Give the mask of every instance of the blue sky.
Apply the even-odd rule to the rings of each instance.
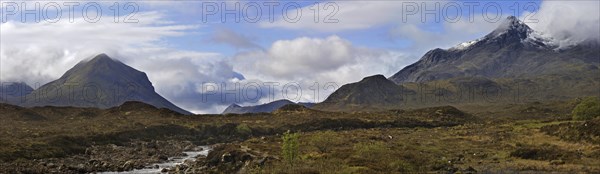
[[[254,42],[262,47],[267,47],[276,40],[289,39],[300,37],[325,37],[331,35],[337,35],[350,41],[355,44],[360,46],[389,49],[403,50],[409,48],[413,42],[409,39],[401,38],[395,38],[389,34],[389,31],[398,25],[402,25],[402,19],[400,18],[378,25],[363,29],[354,29],[334,31],[304,30],[298,29],[276,28],[265,28],[256,23],[251,23],[247,22],[242,18],[239,23],[235,21],[235,17],[231,15],[227,15],[217,14],[208,16],[208,23],[202,21],[202,4],[208,2],[174,2],[175,4],[179,3],[188,6],[190,5],[199,8],[188,11],[180,11],[174,10],[169,15],[169,19],[178,23],[193,24],[201,24],[203,27],[197,29],[191,38],[187,36],[168,38],[168,42],[180,49],[186,49],[200,51],[220,52],[226,55],[234,55],[239,49],[223,44],[216,44],[204,41],[210,40],[210,33],[225,28],[253,39]],[[490,13],[496,13],[496,5],[498,5],[502,11],[502,19],[510,15],[521,16],[525,11],[534,12],[539,8],[540,1],[455,1],[460,7],[463,13],[461,17],[464,21],[470,14],[467,4],[480,4],[474,7],[474,12],[473,16],[481,16],[483,11],[486,11],[487,6]],[[417,22],[421,29],[432,32],[444,33],[443,19],[438,22],[435,21],[433,15],[427,15],[425,23],[418,21],[420,19],[411,19],[406,22]],[[314,5],[314,3],[326,3],[326,1],[301,1],[299,2],[292,1],[288,2],[280,2],[281,5],[274,11],[276,17],[281,17],[283,4],[290,3],[298,4],[307,8]],[[229,1],[226,6],[228,8],[235,8],[234,3],[240,3],[240,10],[251,2],[255,2],[262,5],[263,1]],[[453,7],[443,11],[443,1],[441,1],[440,9],[438,15],[442,16],[446,15],[453,16],[457,14]],[[261,6],[263,13],[261,22],[270,22],[266,18],[268,15],[266,11],[269,7]],[[473,34],[470,38],[465,38],[465,41],[479,37],[486,34],[487,30]],[[314,12],[305,10],[303,12],[303,18],[311,18]],[[418,7],[424,8],[421,3],[430,1],[407,1],[413,3],[417,3]],[[323,14],[333,12],[321,9],[321,18],[324,18]],[[155,8],[145,8],[141,3],[141,10],[155,10]],[[224,16],[228,22],[222,22],[220,18]],[[210,5],[215,3],[219,4],[223,2],[212,2],[211,0]],[[339,8],[344,11],[343,3]],[[516,7],[520,7],[520,11],[515,11]],[[402,13],[400,8],[399,11],[394,13]],[[252,16],[256,15],[251,10]],[[345,22],[342,18],[340,23]],[[419,16],[421,13],[412,16]],[[486,6],[488,3],[493,5]],[[379,13],[375,11],[372,13]]]
[[[599,1],[593,1],[365,1],[270,1],[266,3],[280,3],[274,10],[273,21],[268,20],[268,8],[263,1],[130,1],[66,1],[79,4],[74,11],[73,22],[69,21],[69,10],[62,1],[1,1],[0,6],[2,21],[0,28],[0,81],[5,82],[23,81],[35,88],[37,84],[44,84],[60,77],[65,71],[81,61],[100,53],[104,53],[146,73],[159,94],[185,109],[198,113],[219,113],[230,104],[253,105],[285,98],[295,101],[308,102],[321,102],[334,90],[326,85],[338,86],[358,81],[367,76],[382,74],[389,77],[404,67],[416,61],[427,51],[436,48],[446,49],[481,37],[495,29],[507,16],[514,15],[536,30],[565,44],[576,43],[584,39],[599,39]],[[222,87],[229,88],[256,83],[263,84],[273,82],[280,84],[273,94],[264,91],[269,87],[262,85],[257,93],[266,94],[254,99],[248,99],[242,89],[232,97],[222,97]],[[230,9],[239,4],[238,12],[248,10],[248,20],[257,13],[251,10],[256,5],[262,10],[261,20],[247,23],[241,15],[238,23],[233,15],[226,15],[225,22],[221,21],[221,4]],[[40,4],[39,17],[49,16],[50,20],[33,21],[34,14],[25,15],[26,22],[21,21],[23,5],[31,9],[36,3]],[[292,88],[286,88],[284,84],[297,84],[303,91],[299,98],[290,99],[288,94]],[[89,22],[95,14],[94,7],[83,13],[85,8],[98,4],[103,13],[97,21]],[[139,10],[132,16],[137,22],[123,23],[124,18],[130,14],[134,6]],[[202,8],[217,4],[216,13],[203,20],[203,16],[211,12]],[[218,86],[220,91],[215,94],[204,90],[207,84]],[[119,22],[114,22],[114,11],[111,6],[120,8]],[[52,21],[58,12],[51,5],[61,6],[61,19]],[[434,15],[424,13],[425,9],[434,9],[436,4],[440,4]],[[302,16],[293,20],[298,9],[302,12]],[[285,5],[300,5],[291,7],[284,13],[283,9]],[[315,11],[319,11],[318,22],[314,20]],[[334,14],[326,21],[334,23],[324,23],[328,14]],[[475,5],[472,14],[469,5]],[[422,13],[426,18],[424,23],[421,17]],[[437,16],[441,21],[433,20]],[[315,83],[319,90],[315,91]]]

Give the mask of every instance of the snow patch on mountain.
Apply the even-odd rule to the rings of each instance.
[[[459,44],[454,47],[449,48],[448,50],[463,50],[468,48],[476,43],[480,41],[480,39],[475,39],[477,40],[467,41],[469,42],[464,42]]]
[[[509,34],[513,34],[519,37],[522,43],[527,45],[536,47],[542,49],[551,49],[556,51],[567,48],[576,45],[580,42],[575,41],[563,40],[559,40],[554,38],[547,34],[534,30],[529,27],[523,22],[519,20],[514,16],[510,16],[504,21],[493,31],[484,37],[479,39],[461,43],[446,50],[464,50],[468,49],[474,45],[479,42],[485,42],[496,39],[501,38],[505,35]]]

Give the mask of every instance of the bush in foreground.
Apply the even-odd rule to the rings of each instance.
[[[597,117],[600,116],[600,99],[597,97],[589,97],[585,98],[573,109],[572,114],[574,120],[589,120]]]

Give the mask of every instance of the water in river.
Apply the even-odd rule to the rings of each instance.
[[[184,161],[189,160],[195,160],[195,157],[200,156],[205,156],[213,149],[209,146],[201,146],[199,147],[203,150],[199,151],[189,151],[183,152],[187,155],[184,157],[172,157],[166,162],[165,163],[153,164],[151,166],[147,166],[147,168],[141,169],[136,169],[131,171],[119,172],[103,172],[100,174],[160,174],[163,168],[171,168],[183,163]],[[155,168],[156,165],[158,165],[158,168]]]

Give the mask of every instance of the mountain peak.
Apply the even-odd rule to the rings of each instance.
[[[285,99],[279,99],[281,100],[277,100],[270,103],[294,103],[292,101]]]
[[[128,83],[127,80],[132,80],[134,79],[142,81],[146,81],[149,83],[145,83],[141,86],[145,86],[152,87],[151,83],[147,80],[146,74],[127,65],[103,53],[95,56],[91,59],[84,60],[79,63],[74,67],[67,71],[60,79],[79,81],[80,82],[86,82],[81,80],[102,80],[106,83],[112,83],[118,81]]]
[[[497,37],[504,34],[516,34],[521,38],[526,38],[528,34],[532,32],[533,30],[527,25],[514,16],[509,16],[492,32],[486,37]]]
[[[232,104],[223,111],[222,114],[235,114],[254,113],[268,113],[273,111],[285,105],[290,104],[296,104],[286,99],[282,99],[264,104],[253,106],[240,106],[236,104]]]
[[[230,104],[225,110],[229,110],[243,107],[237,104],[233,103],[234,104]]]
[[[97,55],[92,59],[104,59],[109,58],[110,60],[110,58],[107,54],[103,53],[101,53]]]
[[[471,48],[475,45],[479,45],[498,44],[502,45],[507,44],[520,43],[529,47],[535,48],[546,49],[554,49],[558,47],[558,42],[554,39],[540,32],[536,31],[532,29],[525,23],[514,16],[509,16],[503,21],[498,25],[498,27],[488,34],[485,37],[470,41],[461,43],[446,50],[453,51],[462,51]]]
[[[506,20],[510,20],[515,21],[519,19],[517,18],[515,18],[517,17],[510,15],[512,16],[508,16]]]
[[[91,64],[106,63],[118,63],[119,61],[110,57],[104,53],[102,53],[97,55],[87,62],[87,64]]]
[[[363,81],[369,81],[382,80],[386,80],[388,79],[384,76],[380,74],[378,74],[376,75],[370,76],[363,78],[362,82]]]
[[[498,29],[512,29],[525,28],[530,29],[526,24],[514,16],[509,16],[499,25]]]

